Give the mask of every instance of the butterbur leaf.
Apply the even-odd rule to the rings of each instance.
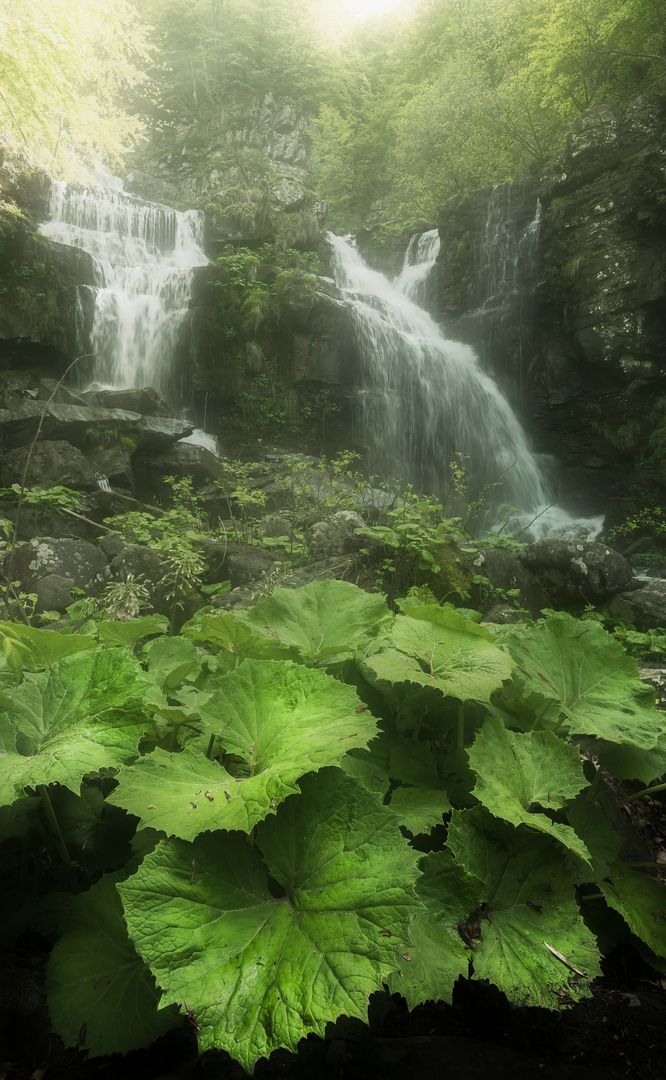
[[[270,770],[240,779],[235,778],[216,762],[187,746],[179,754],[170,754],[159,748],[142,758],[120,775],[120,785],[107,797],[110,803],[120,806],[141,819],[141,824],[171,836],[192,840],[204,831],[222,829],[249,832],[257,822],[276,810],[277,806],[290,794],[298,793],[299,788],[289,773],[285,778]]]
[[[537,1006],[553,1009],[590,995],[590,981],[601,974],[596,942],[580,916],[566,853],[555,841],[494,819],[481,806],[470,810],[453,812],[447,842],[459,865],[482,883],[483,905],[469,914],[461,930],[471,938],[474,977],[494,982],[515,1006]]]
[[[202,616],[199,621],[184,625],[180,635],[188,637],[195,642],[205,646],[217,655],[217,671],[233,670],[244,659],[249,656],[256,658],[270,655],[275,650],[275,638],[271,638],[271,643],[267,642],[265,632],[261,631],[261,636],[229,612],[220,612],[219,614]]]
[[[450,852],[435,852],[420,860],[419,866],[422,875],[417,884],[416,893],[423,905],[422,910],[417,913],[410,927],[411,946],[408,960],[398,954],[399,971],[389,977],[389,989],[403,995],[410,1009],[429,1000],[451,1002],[453,986],[457,978],[468,973],[470,953],[457,928],[481,902],[481,884],[464,872],[453,860]]]
[[[360,700],[354,689],[339,682],[322,671],[312,671],[287,661],[256,661],[248,658],[242,666],[225,677],[200,709],[206,733],[214,733],[227,753],[238,755],[250,766],[252,775],[268,770],[277,771],[282,775],[294,769],[294,775],[337,763],[345,752],[355,747],[365,747],[377,732],[375,719],[368,710],[358,711]]]
[[[583,841],[571,827],[553,821],[545,814],[533,811],[535,806],[557,810],[563,807],[587,784],[577,748],[565,742],[549,731],[518,733],[508,731],[500,720],[490,716],[484,723],[468,753],[471,768],[478,774],[473,793],[491,813],[516,825],[523,824],[553,836],[585,861],[591,858]]]
[[[5,772],[5,782],[12,785],[18,796],[24,787],[58,782],[78,792],[81,778],[102,768],[119,767],[135,754],[145,722],[135,681],[141,670],[136,659],[118,649],[100,652],[86,652],[66,658],[52,665],[48,672],[27,675],[21,685],[11,691],[12,707],[6,715],[16,733],[16,750],[23,757]]]
[[[289,662],[260,662],[248,659],[239,669],[227,675],[200,710],[207,734],[197,742],[206,744],[213,733],[226,752],[242,759],[248,765],[246,775],[237,778],[189,746],[178,756],[155,750],[121,774],[119,786],[109,800],[140,816],[144,824],[188,840],[206,830],[221,829],[250,831],[257,822],[271,813],[288,795],[299,791],[296,781],[304,774],[338,762],[351,748],[364,747],[376,733],[376,723],[370,712],[357,712],[358,698],[355,691],[321,671],[309,670]]]
[[[0,805],[4,806],[13,803],[14,799],[19,795],[22,788],[16,781],[17,770],[21,769],[25,763],[25,758],[21,755],[9,752],[0,752]]]
[[[527,689],[553,701],[553,707],[548,716],[555,720],[564,714],[569,732],[647,749],[655,746],[664,729],[663,719],[656,710],[654,690],[640,681],[636,661],[597,623],[580,621],[564,613],[559,613],[536,625],[502,637],[526,681]]]
[[[594,801],[588,800],[586,791],[580,794],[567,808],[567,820],[582,839],[590,856],[581,866],[579,874],[574,878],[576,884],[598,881],[605,876],[610,865],[618,858],[622,845],[622,837],[613,827],[609,819],[616,809],[614,797],[610,789],[598,791]],[[605,802],[608,817],[601,808]]]
[[[276,588],[270,597],[238,616],[257,634],[286,648],[294,647],[303,658],[315,664],[342,658],[367,646],[390,620],[391,616],[382,596],[364,592],[348,582],[327,580],[313,582],[296,590]]]
[[[108,645],[123,646],[133,649],[141,638],[167,633],[169,628],[169,620],[164,616],[156,615],[134,618],[124,621],[113,620],[101,622],[98,627],[99,638]]]
[[[0,641],[11,669],[15,671],[14,656],[24,670],[42,670],[69,655],[97,648],[97,640],[93,637],[70,634],[65,635],[52,630],[40,629],[31,626],[9,623],[0,623]]]
[[[659,957],[666,958],[666,891],[661,885],[651,878],[630,868],[620,861],[616,861],[610,869],[607,880],[600,882],[600,887],[608,905],[618,912],[628,924],[632,932],[652,950]]]
[[[54,1030],[68,1047],[79,1045],[92,1057],[146,1047],[180,1021],[177,1008],[158,1008],[160,995],[150,973],[130,942],[113,878],[106,876],[88,891],[72,898],[69,915],[62,935],[51,953],[47,969],[46,991],[49,1010]]]
[[[66,788],[53,786],[49,792],[49,797],[67,848],[71,857],[90,874],[94,875],[102,871],[114,870],[125,864],[131,853],[130,842],[135,831],[137,822],[115,806],[109,805],[98,788],[92,785],[82,785],[79,796]]]
[[[470,699],[486,701],[511,674],[513,665],[509,656],[495,645],[486,629],[465,619],[453,610],[434,608],[408,609],[409,614],[396,617],[390,632],[390,646],[369,658],[362,667],[372,682],[408,682],[438,689],[442,694],[465,700]]]
[[[417,787],[408,787],[402,786],[393,790],[391,795],[390,808],[397,816],[401,825],[414,835],[423,832],[429,833],[434,826],[442,823],[443,815],[451,809],[451,804],[445,790],[433,790]]]
[[[204,834],[191,844],[166,840],[144,859],[136,875],[119,886],[132,940],[164,991],[163,1004],[186,1002],[201,1030],[200,1050],[222,1047],[251,1072],[257,1060],[281,1046],[295,1052],[299,1039],[311,1032],[323,1035],[327,1024],[342,1014],[366,1020],[369,995],[380,988],[396,965],[395,955],[409,949],[408,926],[420,905],[414,894],[418,853],[411,851],[396,829],[393,815],[370,793],[335,769],[304,779],[302,795],[283,804],[277,815],[256,827],[257,850],[237,835]]]
[[[656,745],[649,750],[625,744],[603,743],[594,747],[602,767],[609,770],[617,780],[639,780],[646,785],[666,775],[666,731],[660,735]]]
[[[174,690],[189,676],[196,675],[201,667],[201,653],[196,650],[192,641],[181,637],[167,637],[148,642],[143,651],[148,661],[148,677],[153,680],[167,692]]]

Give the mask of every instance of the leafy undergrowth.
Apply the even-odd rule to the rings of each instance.
[[[382,598],[343,582],[323,581],[292,591],[282,589],[244,613],[200,612],[173,638],[160,618],[86,624],[71,632],[0,625],[4,662],[0,708],[0,838],[3,942],[37,931],[53,941],[45,989],[53,1028],[68,1046],[81,1045],[94,1057],[148,1045],[186,1017],[197,1032],[200,1050],[222,1047],[248,1071],[279,1047],[294,1051],[300,1039],[342,1016],[364,1020],[372,994],[385,988],[404,997],[410,1010],[429,1000],[449,1002],[460,975],[493,982],[513,1005],[557,1010],[586,998],[620,924],[660,971],[666,962],[666,895],[659,882],[620,860],[621,839],[615,828],[616,801],[601,772],[648,785],[666,773],[664,722],[631,657],[600,625],[558,614],[518,627],[489,629],[451,608],[405,601],[394,616]]]

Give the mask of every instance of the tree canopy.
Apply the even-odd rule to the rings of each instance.
[[[124,0],[0,0],[0,127],[5,145],[10,149],[21,148],[31,160],[53,172],[70,178],[81,174],[82,169],[103,160],[111,167],[118,165],[133,145],[140,128],[138,95],[146,82],[145,70],[151,47],[135,6]]]
[[[157,150],[165,159],[170,151],[169,134],[179,133],[178,153],[196,160],[203,170],[214,148],[219,172],[234,166],[255,184],[261,169],[245,168],[246,134],[267,96],[293,103],[312,127],[312,179],[330,206],[332,227],[354,229],[372,214],[397,219],[432,218],[443,199],[464,189],[537,173],[560,146],[576,113],[604,102],[623,111],[640,93],[666,86],[666,13],[662,0],[409,0],[386,16],[351,24],[343,7],[324,0],[27,0],[0,0],[0,126],[5,144],[24,147],[33,158],[57,174],[72,176],[81,165],[101,158],[112,167],[120,162],[142,131],[159,130],[168,137]]]

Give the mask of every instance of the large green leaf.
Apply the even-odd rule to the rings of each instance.
[[[410,937],[412,946],[406,954],[398,956],[399,970],[389,977],[390,990],[402,994],[410,1009],[429,1000],[451,1002],[454,982],[461,976],[468,973],[470,953],[456,927],[481,903],[481,884],[462,870],[453,860],[450,852],[434,852],[421,860],[419,867],[422,872],[416,891],[424,909],[417,913],[410,927]]]
[[[356,691],[321,671],[307,669],[289,662],[247,660],[240,668],[228,674],[199,710],[207,741],[212,733],[221,747],[247,764],[237,777],[190,746],[177,756],[155,751],[121,774],[120,785],[109,800],[140,816],[144,824],[187,840],[206,830],[221,829],[250,831],[257,822],[268,815],[289,795],[298,791],[296,781],[304,774],[338,762],[349,749],[365,746],[377,734],[374,717],[360,706]]]
[[[98,633],[100,640],[110,645],[128,646],[132,650],[140,639],[158,634],[167,634],[169,627],[169,620],[164,616],[156,614],[155,615],[133,618],[126,621],[112,620],[100,622],[98,626]]]
[[[276,640],[272,635],[268,642],[263,627],[257,632],[229,612],[220,612],[214,615],[206,615],[184,626],[181,634],[204,646],[217,655],[216,669],[221,672],[232,670],[246,657],[251,656],[256,659],[274,655]]]
[[[576,885],[599,880],[607,874],[609,867],[618,858],[622,845],[622,838],[610,821],[616,811],[615,798],[612,792],[604,786],[597,792],[593,801],[588,798],[588,793],[584,791],[567,807],[566,815],[568,821],[583,841],[591,856],[580,865],[580,870],[574,878]]]
[[[55,786],[49,790],[49,798],[70,857],[90,875],[96,875],[100,872],[114,870],[124,866],[131,854],[130,843],[136,829],[137,821],[106,801],[99,788],[91,784],[83,784],[79,796],[65,787]]]
[[[28,675],[20,686],[11,690],[12,708],[0,718],[0,724],[7,725],[15,732],[17,752],[23,757],[5,771],[5,784],[11,784],[18,797],[25,786],[58,782],[78,792],[81,778],[100,769],[120,766],[135,754],[145,722],[135,681],[141,670],[137,660],[120,650],[105,650],[97,653],[87,652],[68,657],[52,665],[48,672]]]
[[[410,850],[396,828],[394,816],[370,793],[337,770],[328,770],[303,781],[303,794],[282,804],[278,814],[257,826],[257,843],[264,856],[237,835],[205,834],[192,844],[167,840],[145,858],[136,875],[119,886],[132,939],[164,991],[164,1003],[187,1003],[201,1029],[200,1048],[223,1047],[247,1069],[279,1047],[295,1050],[300,1038],[312,1031],[323,1036],[326,1024],[342,1014],[366,1020],[369,995],[381,986],[396,965],[396,951],[407,951],[409,922],[420,906],[414,895],[417,853]]]
[[[226,752],[240,756],[250,767],[252,775],[279,765],[281,772],[294,767],[297,776],[309,770],[336,763],[348,749],[367,745],[377,732],[375,719],[362,704],[354,688],[341,683],[324,672],[308,670],[299,665],[283,661],[256,661],[248,658],[240,668],[224,677],[207,702],[201,705],[201,718],[207,733],[214,733]]]
[[[666,775],[666,731],[659,736],[657,744],[650,749],[625,744],[605,743],[594,745],[594,751],[598,756],[602,767],[608,769],[617,780],[641,780],[645,785]]]
[[[62,935],[52,951],[47,968],[46,992],[53,1028],[67,1047],[79,1045],[93,1057],[147,1046],[179,1022],[178,1010],[174,1007],[159,1009],[159,995],[152,976],[130,942],[113,878],[106,876],[88,891],[73,898],[68,918]]]
[[[666,891],[661,884],[651,878],[632,869],[621,862],[617,860],[611,868],[606,881],[599,882],[607,903],[623,917],[634,934],[644,942],[658,957],[666,957]]]
[[[472,951],[474,977],[493,981],[514,1005],[557,1008],[571,1000],[590,996],[590,981],[601,974],[597,944],[579,914],[566,853],[555,841],[494,819],[482,807],[464,811],[454,811],[447,842],[457,861],[467,872],[482,881],[484,906],[468,914],[467,931],[472,939],[481,931]]]
[[[571,734],[590,735],[613,742],[628,744],[646,749],[655,746],[664,730],[663,717],[656,711],[654,691],[639,680],[636,661],[597,623],[580,621],[564,613],[560,613],[535,626],[508,634],[503,638],[527,682],[527,688],[554,702],[549,715],[556,719],[563,714]]]
[[[429,745],[412,739],[407,739],[396,736],[390,741],[390,776],[395,780],[400,780],[402,785],[392,790],[390,807],[398,816],[402,825],[414,834],[431,831],[432,827],[442,823],[442,815],[452,809],[446,785],[440,776],[438,762]]]
[[[581,858],[589,861],[590,855],[583,841],[571,827],[554,821],[545,814],[534,812],[535,805],[552,810],[562,809],[586,784],[578,749],[548,731],[521,733],[509,732],[500,719],[488,717],[468,752],[471,769],[478,774],[473,793],[492,814],[516,825],[524,824],[554,837]]]
[[[416,609],[395,619],[390,634],[390,646],[367,659],[362,669],[373,682],[408,682],[438,689],[445,695],[465,700],[470,699],[485,701],[510,677],[513,667],[510,657],[494,644],[490,634],[485,628],[465,619],[453,610],[431,607]]]
[[[219,829],[250,831],[256,823],[274,811],[288,795],[298,793],[299,789],[289,769],[283,778],[277,770],[268,769],[250,777],[235,778],[215,761],[188,746],[179,754],[168,753],[159,748],[139,760],[121,774],[119,787],[107,797],[109,802],[122,807],[140,818],[143,827],[150,827],[171,836],[192,840],[202,832]],[[297,771],[299,775],[308,770],[305,766]]]
[[[367,646],[391,619],[383,597],[377,594],[369,594],[348,582],[327,580],[313,582],[296,590],[277,588],[269,598],[237,616],[258,635],[281,646],[296,648],[301,656],[315,664],[341,659]]]
[[[10,668],[14,669],[15,663],[11,658],[13,654],[23,669],[40,670],[51,665],[69,655],[97,648],[97,640],[93,637],[71,634],[61,634],[55,631],[36,628],[31,626],[9,623],[0,623],[0,649],[7,657]]]

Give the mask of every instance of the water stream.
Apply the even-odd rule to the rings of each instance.
[[[92,317],[87,338],[79,343],[81,353],[96,353],[93,360],[79,366],[78,383],[92,389],[153,386],[176,412],[182,412],[190,403],[184,359],[188,354],[184,335],[192,290],[194,268],[209,262],[203,250],[203,215],[195,211],[181,212],[131,196],[120,189],[120,182],[112,180],[95,188],[53,181],[51,192],[50,219],[40,230],[51,240],[87,251],[92,259],[95,282],[92,292]]]
[[[467,503],[484,493],[484,525],[499,527],[510,517],[509,533],[528,527],[530,538],[553,534],[599,533],[604,520],[598,517],[582,523],[554,504],[544,461],[532,452],[522,426],[496,383],[483,371],[472,347],[445,338],[438,324],[411,298],[418,297],[436,256],[434,235],[429,232],[408,250],[404,270],[394,284],[367,266],[349,240],[329,234],[336,283],[345,295],[351,312],[358,363],[357,397],[360,421],[373,473],[413,484],[417,490],[445,496],[450,489],[450,463],[461,460],[466,469]]]

